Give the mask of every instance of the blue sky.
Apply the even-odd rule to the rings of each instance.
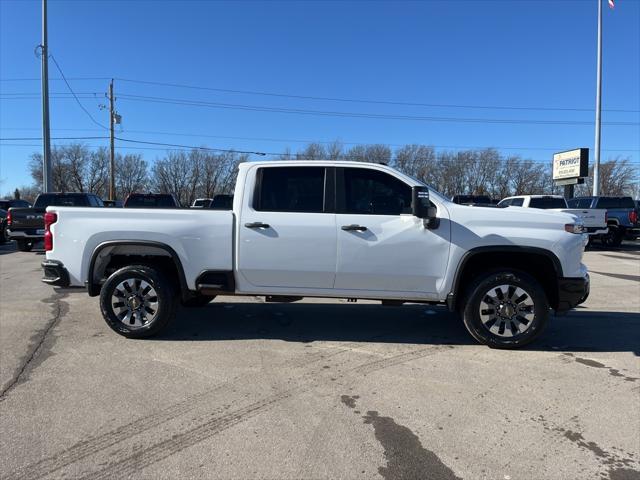
[[[49,48],[76,92],[82,93],[82,104],[99,123],[107,124],[107,113],[99,109],[111,77],[116,77],[117,110],[123,117],[121,137],[145,141],[275,152],[303,147],[302,140],[397,144],[423,143],[454,151],[460,147],[495,147],[506,154],[517,154],[540,161],[550,161],[553,151],[593,145],[597,0],[542,0],[379,2],[54,1],[49,2]],[[640,0],[616,0],[615,11],[604,5],[603,122],[621,122],[633,125],[603,125],[603,158],[621,155],[640,163]],[[0,0],[0,139],[41,136],[40,83],[40,64],[33,51],[41,39],[40,1]],[[39,141],[0,141],[0,194],[31,181],[26,168],[30,154],[42,149]],[[52,137],[106,135],[70,97],[50,99]],[[222,104],[381,115],[385,118],[299,114],[150,102],[131,99],[127,94]],[[319,100],[157,86],[132,82],[125,79],[303,96],[445,105],[425,106]],[[141,152],[150,161],[166,152],[162,147],[117,143],[119,152]],[[51,93],[69,93],[54,64],[50,61]],[[535,123],[531,121],[575,121],[587,124]],[[108,145],[108,140],[85,140],[88,145]],[[36,94],[31,98],[11,99],[18,93]],[[412,119],[393,119],[388,116],[421,117]]]

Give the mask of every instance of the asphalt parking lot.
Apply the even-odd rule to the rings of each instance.
[[[455,317],[442,308],[419,305],[386,308],[372,302],[347,303],[339,300],[310,300],[293,304],[266,304],[255,298],[221,297],[202,310],[183,310],[165,335],[154,340],[128,340],[113,333],[102,320],[97,300],[79,289],[56,290],[40,282],[42,253],[19,253],[10,245],[0,246],[0,477],[4,479],[68,478],[345,479],[614,479],[640,479],[640,244],[628,244],[616,251],[589,250],[585,256],[592,278],[591,298],[578,309],[553,320],[541,339],[522,351],[498,351],[476,344]]]

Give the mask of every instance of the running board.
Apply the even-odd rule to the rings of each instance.
[[[268,295],[266,296],[265,297],[265,302],[268,303],[290,303],[298,301],[303,299],[303,297],[297,296],[290,296],[272,295]]]

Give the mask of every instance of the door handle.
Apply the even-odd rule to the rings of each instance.
[[[350,224],[352,225],[345,225],[341,227],[342,230],[347,231],[356,231],[363,232],[367,230],[367,227],[355,224]]]
[[[245,223],[245,227],[254,229],[257,228],[270,228],[270,225],[265,223],[259,222],[252,222],[250,223]]]

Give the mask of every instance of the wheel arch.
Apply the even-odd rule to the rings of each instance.
[[[557,256],[551,251],[537,247],[511,246],[484,246],[471,249],[464,254],[457,268],[451,290],[447,297],[447,305],[451,311],[458,311],[460,305],[464,298],[465,286],[482,272],[495,266],[501,266],[524,271],[539,281],[547,296],[550,306],[555,309],[558,305],[558,278],[564,277],[561,263]]]
[[[116,240],[101,243],[92,251],[87,273],[87,278],[85,282],[89,296],[96,296],[100,294],[101,285],[100,280],[103,276],[113,257],[125,257],[129,256],[137,258],[143,257],[142,263],[152,266],[158,263],[159,258],[165,262],[169,262],[177,274],[177,285],[180,290],[180,294],[183,299],[189,298],[190,294],[182,263],[178,254],[172,247],[164,243],[153,241],[138,241]]]

